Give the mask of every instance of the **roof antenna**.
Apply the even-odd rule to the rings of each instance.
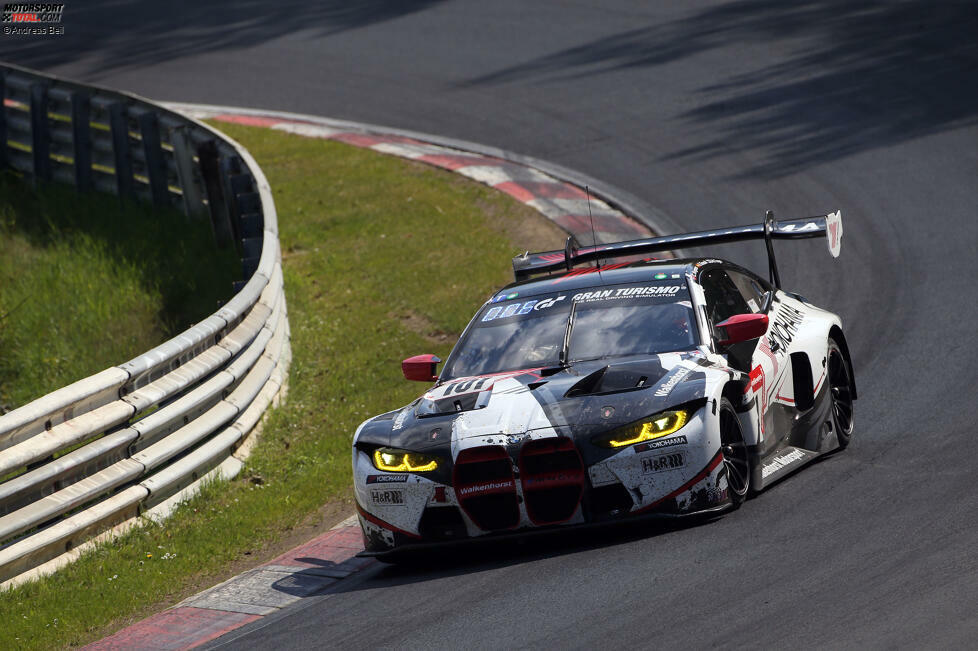
[[[592,245],[595,251],[595,257],[597,265],[597,271],[601,279],[601,274],[600,270],[601,266],[600,260],[597,256],[598,242],[597,244],[593,221],[593,217],[591,209],[591,199],[589,189],[587,185],[585,185],[585,189],[589,213],[590,226],[592,233]],[[603,278],[601,280],[603,283]]]

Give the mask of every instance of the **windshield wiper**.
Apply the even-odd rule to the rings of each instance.
[[[570,337],[574,322],[578,303],[574,301],[570,311],[558,360],[559,364],[562,368],[566,368],[568,365],[568,360]]]

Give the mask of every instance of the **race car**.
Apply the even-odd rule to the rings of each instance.
[[[772,240],[825,237],[831,256],[839,256],[842,232],[841,212],[807,218],[776,221],[770,211],[762,224],[585,247],[569,236],[564,250],[522,255],[513,260],[516,281],[490,297],[468,325],[439,373],[437,356],[417,355],[401,362],[405,378],[434,384],[411,404],[367,420],[354,432],[352,457],[356,504],[367,555],[395,556],[405,550],[473,538],[524,534],[536,529],[578,526],[648,516],[672,518],[737,509],[746,498],[823,454],[848,446],[851,439],[856,388],[851,359],[840,317],[781,287]],[[768,280],[734,263],[715,258],[652,259],[648,253],[751,239],[765,239],[769,260]]]

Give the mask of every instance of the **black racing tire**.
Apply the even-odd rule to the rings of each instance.
[[[844,449],[850,444],[853,431],[853,402],[852,371],[851,366],[842,349],[833,338],[829,336],[827,351],[827,380],[831,403],[831,415],[833,430],[835,431],[840,449]]]
[[[751,468],[749,452],[743,436],[741,425],[735,409],[730,401],[725,397],[721,399],[718,414],[721,442],[721,452],[727,476],[728,492],[731,502],[732,510],[738,509],[747,498],[751,491]]]

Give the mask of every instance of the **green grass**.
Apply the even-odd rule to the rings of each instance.
[[[10,409],[87,376],[126,361],[173,336],[217,309],[218,300],[228,298],[237,266],[233,251],[216,252],[208,223],[189,219],[178,212],[122,201],[113,196],[97,194],[79,195],[69,187],[47,184],[35,190],[9,172],[0,175],[0,405]]]
[[[350,513],[350,441],[355,427],[365,418],[408,403],[424,386],[402,379],[399,360],[419,352],[445,355],[475,309],[493,290],[511,280],[510,257],[525,248],[560,247],[561,233],[532,210],[492,190],[448,173],[332,142],[302,138],[274,131],[221,124],[222,128],[252,152],[270,180],[279,214],[284,274],[294,355],[287,402],[270,414],[258,444],[238,479],[212,484],[165,522],[128,533],[52,576],[0,595],[0,648],[65,646],[85,643],[161,609],[227,575],[230,567],[267,558],[278,540],[315,515],[328,502]]]

